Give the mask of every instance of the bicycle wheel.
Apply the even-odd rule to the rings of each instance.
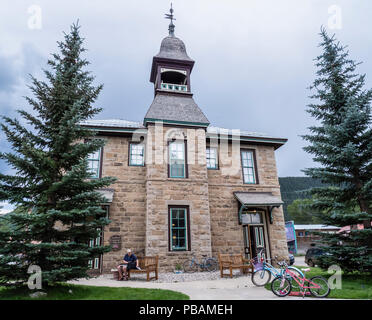
[[[271,274],[268,270],[264,269],[260,270],[256,270],[251,276],[252,283],[259,287],[266,285],[270,280],[271,278]]]
[[[207,258],[209,259],[206,259],[205,264],[205,268],[208,270],[206,271],[212,272],[217,270],[217,262],[216,260],[212,258]]]
[[[291,286],[291,282],[287,279],[282,277],[278,277],[274,279],[271,284],[271,289],[274,294],[279,297],[284,297],[288,295],[291,291],[292,287]]]
[[[330,293],[330,289],[328,285],[328,281],[324,278],[320,276],[315,276],[310,279],[311,283],[309,281],[309,289],[311,294],[315,297],[326,297]],[[314,286],[312,283],[313,283],[320,287],[318,288],[314,288]]]
[[[196,263],[192,260],[189,260],[184,262],[183,267],[185,273],[193,273],[197,271],[198,267]]]

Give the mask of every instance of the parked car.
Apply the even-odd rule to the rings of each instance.
[[[311,248],[307,250],[305,257],[305,262],[308,266],[313,267],[317,265],[319,257],[324,254],[323,250],[318,248]]]
[[[289,265],[293,265],[295,261],[295,259],[294,255],[289,253]]]

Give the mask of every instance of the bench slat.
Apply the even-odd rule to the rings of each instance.
[[[228,268],[230,277],[232,278],[232,270],[235,269],[240,269],[244,272],[246,269],[250,269],[250,272],[253,272],[253,266],[252,266],[249,259],[245,259],[242,254],[219,254],[219,261],[221,277],[225,275],[228,275],[223,272],[226,268],[227,270]],[[249,262],[250,264],[244,264],[244,262]]]

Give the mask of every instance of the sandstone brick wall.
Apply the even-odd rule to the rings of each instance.
[[[104,229],[104,244],[109,245],[110,238],[114,235],[121,235],[121,250],[106,253],[103,258],[103,271],[108,272],[122,260],[127,248],[131,248],[136,254],[141,255],[145,254],[145,236],[146,232],[145,228],[146,196],[145,180],[146,174],[146,168],[142,167],[128,166],[128,152],[129,148],[128,144],[132,139],[129,137],[105,137],[106,141],[103,151],[103,157],[102,176],[114,176],[118,180],[109,187],[114,189],[114,196],[112,204],[110,206],[110,219],[112,222]]]
[[[162,136],[162,143],[155,143],[155,131],[159,129],[151,124],[148,129],[148,137],[146,155],[146,165],[142,167],[128,166],[128,147],[131,137],[106,137],[107,141],[103,153],[102,176],[115,176],[119,180],[109,187],[115,190],[113,202],[110,207],[110,218],[113,222],[104,229],[104,244],[108,245],[112,235],[121,235],[121,250],[105,254],[103,260],[103,271],[107,272],[121,261],[128,247],[138,255],[159,255],[160,271],[170,271],[193,255],[217,257],[219,252],[243,253],[244,247],[242,226],[238,224],[238,201],[234,198],[233,191],[270,192],[276,195],[280,195],[275,158],[274,148],[270,146],[242,145],[233,153],[233,147],[230,143],[227,148],[221,148],[219,156],[219,170],[207,170],[205,163],[206,138],[204,130],[165,127],[156,134]],[[168,207],[174,205],[189,206],[191,251],[169,252]],[[188,168],[188,179],[176,179],[168,178],[168,164],[162,160],[168,157],[167,144],[171,131],[175,131],[187,140]],[[272,256],[287,257],[287,248],[282,207],[273,211],[273,224],[267,224]],[[240,157],[240,147],[255,150],[258,170],[259,185],[243,185]],[[197,141],[195,145],[189,141]]]
[[[241,148],[251,149],[255,150],[259,184],[255,185],[248,185],[243,183],[242,171],[240,160],[240,152],[236,152],[232,153],[233,147],[230,143],[228,148],[228,152],[220,152],[219,157],[219,170],[208,170],[209,194],[209,200],[211,220],[212,252],[213,256],[218,256],[218,253],[244,253],[244,243],[242,226],[238,222],[238,202],[234,197],[233,192],[241,191],[250,192],[271,192],[275,195],[280,195],[280,191],[275,160],[274,148],[269,146],[260,146],[241,144]],[[266,211],[267,228],[272,256],[277,256],[281,258],[287,258],[287,246],[282,208],[275,208],[273,211],[273,224],[269,224],[268,214]],[[223,170],[229,163],[227,157],[230,157],[235,170]]]
[[[168,170],[167,163],[161,164],[147,164],[146,197],[147,197],[146,240],[146,255],[159,255],[159,266],[162,271],[172,271],[177,264],[181,264],[195,253],[198,257],[211,255],[211,246],[210,223],[207,173],[206,166],[198,164],[196,160],[194,164],[190,163],[193,151],[205,159],[205,131],[192,129],[178,129],[184,136],[187,140],[188,168],[188,178],[180,179],[168,178]],[[182,205],[189,206],[190,218],[190,228],[191,246],[190,251],[169,251],[168,245],[169,239],[168,207],[172,205]],[[155,126],[149,126],[149,137],[153,138],[151,148],[157,156],[163,155],[167,158],[167,142],[169,130],[174,130],[174,128],[164,127],[164,142],[162,147],[154,143],[155,130]],[[195,137],[202,141],[200,146],[194,146],[190,141]],[[151,141],[148,138],[149,147]]]

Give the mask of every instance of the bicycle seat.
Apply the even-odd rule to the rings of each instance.
[[[310,268],[305,268],[301,269],[302,271],[307,272],[311,270]]]

